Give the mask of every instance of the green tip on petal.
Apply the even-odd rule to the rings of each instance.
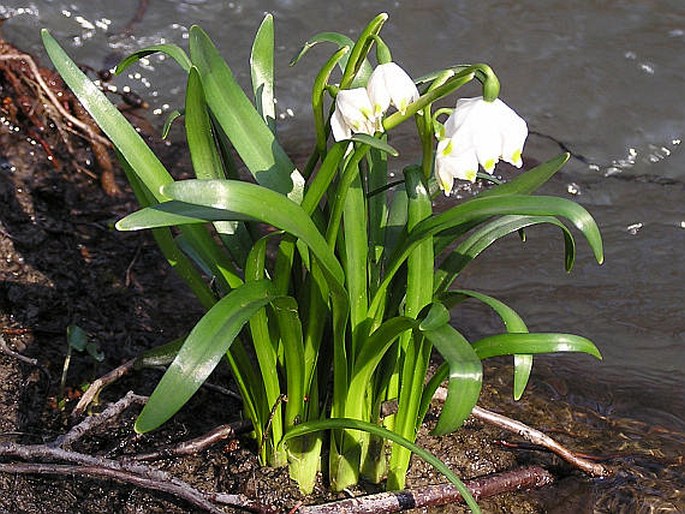
[[[466,180],[470,181],[471,182],[475,182],[477,175],[477,170],[467,170],[464,175]]]
[[[522,153],[520,149],[518,149],[512,154],[511,159],[511,161],[510,161],[513,165],[517,167],[521,167],[522,163]]]
[[[494,170],[496,164],[496,160],[494,159],[488,159],[485,163],[483,167],[488,173],[492,173]]]

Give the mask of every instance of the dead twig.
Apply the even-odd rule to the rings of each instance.
[[[386,514],[404,511],[410,509],[443,505],[450,503],[463,503],[463,498],[456,488],[449,483],[423,487],[417,490],[405,490],[397,492],[387,492],[341,500],[325,504],[299,507],[295,512],[303,514]],[[545,486],[553,482],[553,477],[549,472],[538,466],[532,466],[495,474],[464,482],[466,486],[477,500],[508,492]]]
[[[30,365],[38,369],[42,373],[44,374],[47,381],[49,385],[52,379],[48,369],[43,366],[39,363],[37,359],[31,358],[24,355],[11,349],[8,345],[4,338],[4,334],[0,333],[0,352],[5,354],[20,361]]]
[[[534,444],[544,447],[575,467],[594,477],[604,477],[611,474],[608,468],[600,463],[591,461],[570,450],[546,434],[519,421],[485,409],[476,405],[471,414],[475,418],[497,427],[514,433]],[[446,399],[447,391],[444,387],[439,387],[432,398],[442,401]]]
[[[146,403],[149,397],[141,396],[129,391],[125,396],[116,402],[108,406],[104,411],[97,415],[87,417],[64,434],[55,439],[52,443],[49,443],[49,446],[66,448],[87,433],[117,417],[126,409],[135,404],[142,405]]]
[[[176,446],[144,454],[139,454],[132,457],[133,461],[144,461],[157,460],[166,458],[196,454],[226,439],[233,438],[242,433],[252,430],[252,424],[248,419],[234,423],[220,426],[201,436],[181,443]]]
[[[158,369],[165,370],[164,366],[150,365],[146,364],[138,358],[133,358],[95,380],[90,385],[81,397],[71,414],[72,420],[81,416],[91,404],[95,401],[102,390],[127,375],[139,366],[151,369]],[[211,383],[205,382],[201,387],[212,390],[239,400],[242,398],[239,395],[227,389]]]
[[[200,490],[166,472],[131,459],[114,460],[99,456],[94,456],[72,451],[66,448],[83,437],[87,433],[119,416],[125,409],[135,404],[144,404],[148,398],[129,391],[124,397],[109,406],[99,415],[88,417],[73,427],[65,434],[46,444],[25,445],[12,442],[0,444],[0,458],[8,458],[19,459],[24,462],[0,462],[0,472],[10,473],[82,476],[109,479],[156,491],[164,492],[186,501],[196,507],[214,514],[224,514],[217,504],[228,505],[232,507],[262,514],[270,513],[274,511],[243,495],[219,494]],[[186,455],[215,443],[230,436],[228,428],[220,427],[204,437],[185,442],[169,453],[173,455]],[[242,425],[232,427],[232,434],[246,427]]]
[[[136,360],[135,358],[128,361],[92,382],[87,390],[83,395],[74,409],[71,414],[73,419],[83,414],[90,404],[95,400],[102,389],[115,382],[127,374],[133,369]]]
[[[170,480],[147,476],[143,473],[134,473],[123,470],[114,469],[101,462],[97,462],[93,465],[77,465],[29,462],[18,462],[16,463],[0,463],[0,472],[27,474],[40,474],[74,476],[81,476],[110,479],[147,489],[167,493],[184,500],[190,504],[211,514],[225,514],[225,512],[214,504],[215,499],[213,494],[203,492],[176,478]],[[226,497],[224,504],[251,512],[260,513],[270,512],[256,502],[242,495],[222,495]]]

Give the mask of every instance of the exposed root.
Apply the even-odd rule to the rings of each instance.
[[[54,133],[58,135],[56,142],[61,140],[72,159],[75,154],[70,135],[74,134],[84,140],[90,147],[94,159],[100,170],[99,178],[103,189],[108,196],[119,195],[120,190],[115,180],[114,170],[109,151],[111,144],[102,134],[99,128],[74,96],[67,90],[62,81],[54,72],[38,66],[32,57],[0,39],[0,85],[4,85],[5,95],[0,106],[3,122],[22,127],[27,136],[43,149],[49,160],[58,171],[62,166],[49,140],[55,141]],[[74,166],[92,177],[92,172],[86,170],[73,159]]]

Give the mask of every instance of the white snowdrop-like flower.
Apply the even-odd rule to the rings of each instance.
[[[349,139],[353,133],[363,133],[371,135],[378,131],[383,131],[382,121],[383,117],[391,105],[404,114],[408,106],[419,98],[419,93],[413,81],[405,71],[395,63],[391,62],[377,66],[373,71],[365,88],[357,88],[346,90],[340,90],[336,96],[334,113],[331,118],[331,127],[334,139],[338,141]]]
[[[400,113],[404,114],[408,106],[419,98],[419,93],[417,88],[410,76],[398,65],[393,62],[389,62],[376,67],[372,73],[367,84],[367,91],[374,109],[374,114],[379,117],[386,112],[391,105],[395,107]]]
[[[374,115],[373,108],[366,89],[364,88],[353,88],[355,89],[340,90],[336,96],[334,113],[331,118],[331,127],[335,141],[339,141],[349,139],[352,133],[362,133],[373,135],[377,129],[379,124],[377,116]]]
[[[436,177],[445,194],[449,194],[453,181],[447,178],[448,173],[454,178],[475,181],[475,173],[472,169],[474,161],[488,173],[493,174],[496,163],[501,159],[519,168],[522,166],[522,152],[528,133],[527,124],[518,114],[499,99],[489,102],[480,97],[459,99],[456,108],[445,122],[443,138],[439,142],[435,168]]]

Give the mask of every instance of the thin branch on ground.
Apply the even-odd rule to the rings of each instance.
[[[42,373],[44,374],[48,382],[48,386],[51,382],[51,376],[48,369],[43,366],[39,363],[37,359],[31,358],[24,355],[11,349],[5,340],[4,335],[0,332],[0,352],[5,354],[20,361],[30,365],[38,369]]]
[[[544,447],[575,467],[594,477],[604,477],[612,474],[608,468],[600,463],[589,460],[570,450],[546,434],[519,421],[485,409],[476,405],[471,414],[475,418],[497,427],[514,433],[534,444]],[[446,398],[447,392],[445,388],[439,387],[433,398],[442,401]]]
[[[309,506],[300,506],[295,512],[299,514],[334,514],[343,512],[347,514],[388,514],[416,508],[430,507],[454,503],[463,503],[463,498],[456,488],[450,484],[424,486],[418,490],[405,490],[397,492],[386,492],[341,500],[325,504]],[[549,472],[538,466],[532,466],[495,474],[464,482],[466,486],[477,500],[508,492],[524,489],[538,488],[552,483],[554,479]]]
[[[109,467],[102,458],[102,462],[97,462],[91,465],[78,465],[32,462],[0,463],[0,472],[9,473],[75,476],[93,477],[114,480],[150,490],[167,493],[184,500],[195,507],[212,514],[226,514],[225,511],[215,505],[216,500],[214,494],[201,491],[185,482],[170,476],[172,480],[149,476],[142,472],[135,473]],[[243,495],[223,495],[224,504],[247,511],[261,514],[271,512],[271,511]]]
[[[119,416],[125,410],[134,404],[143,405],[147,402],[148,397],[137,395],[130,390],[126,395],[116,402],[108,406],[104,411],[97,415],[87,417],[82,421],[73,427],[66,433],[60,436],[48,445],[55,447],[60,447],[64,448],[68,447],[87,433]]]
[[[131,457],[131,460],[138,461],[145,461],[156,460],[179,456],[194,455],[224,440],[234,438],[238,435],[252,430],[252,424],[248,419],[234,423],[220,426],[201,436],[181,443],[175,446],[159,450],[145,454],[139,454]]]
[[[104,388],[110,385],[129,373],[133,368],[136,361],[135,358],[127,361],[123,364],[97,379],[91,383],[88,389],[83,395],[74,409],[71,414],[72,418],[76,418],[83,414],[90,405]]]
[[[89,432],[110,422],[132,405],[146,403],[147,397],[128,392],[123,398],[107,407],[103,412],[98,415],[88,417],[51,442],[44,444],[27,445],[10,442],[0,444],[0,458],[19,459],[24,462],[0,462],[0,472],[11,473],[80,476],[109,479],[156,491],[164,492],[186,501],[196,507],[213,514],[225,514],[216,504],[227,505],[238,509],[264,514],[273,512],[272,508],[263,506],[258,502],[243,495],[223,494],[202,491],[168,473],[130,458],[115,460],[99,456],[93,456],[64,448],[73,444]],[[230,432],[227,426],[217,428],[203,437],[188,441],[170,450],[161,450],[160,454],[167,452],[171,455],[187,455],[205,448],[249,427],[243,423],[232,426]]]

